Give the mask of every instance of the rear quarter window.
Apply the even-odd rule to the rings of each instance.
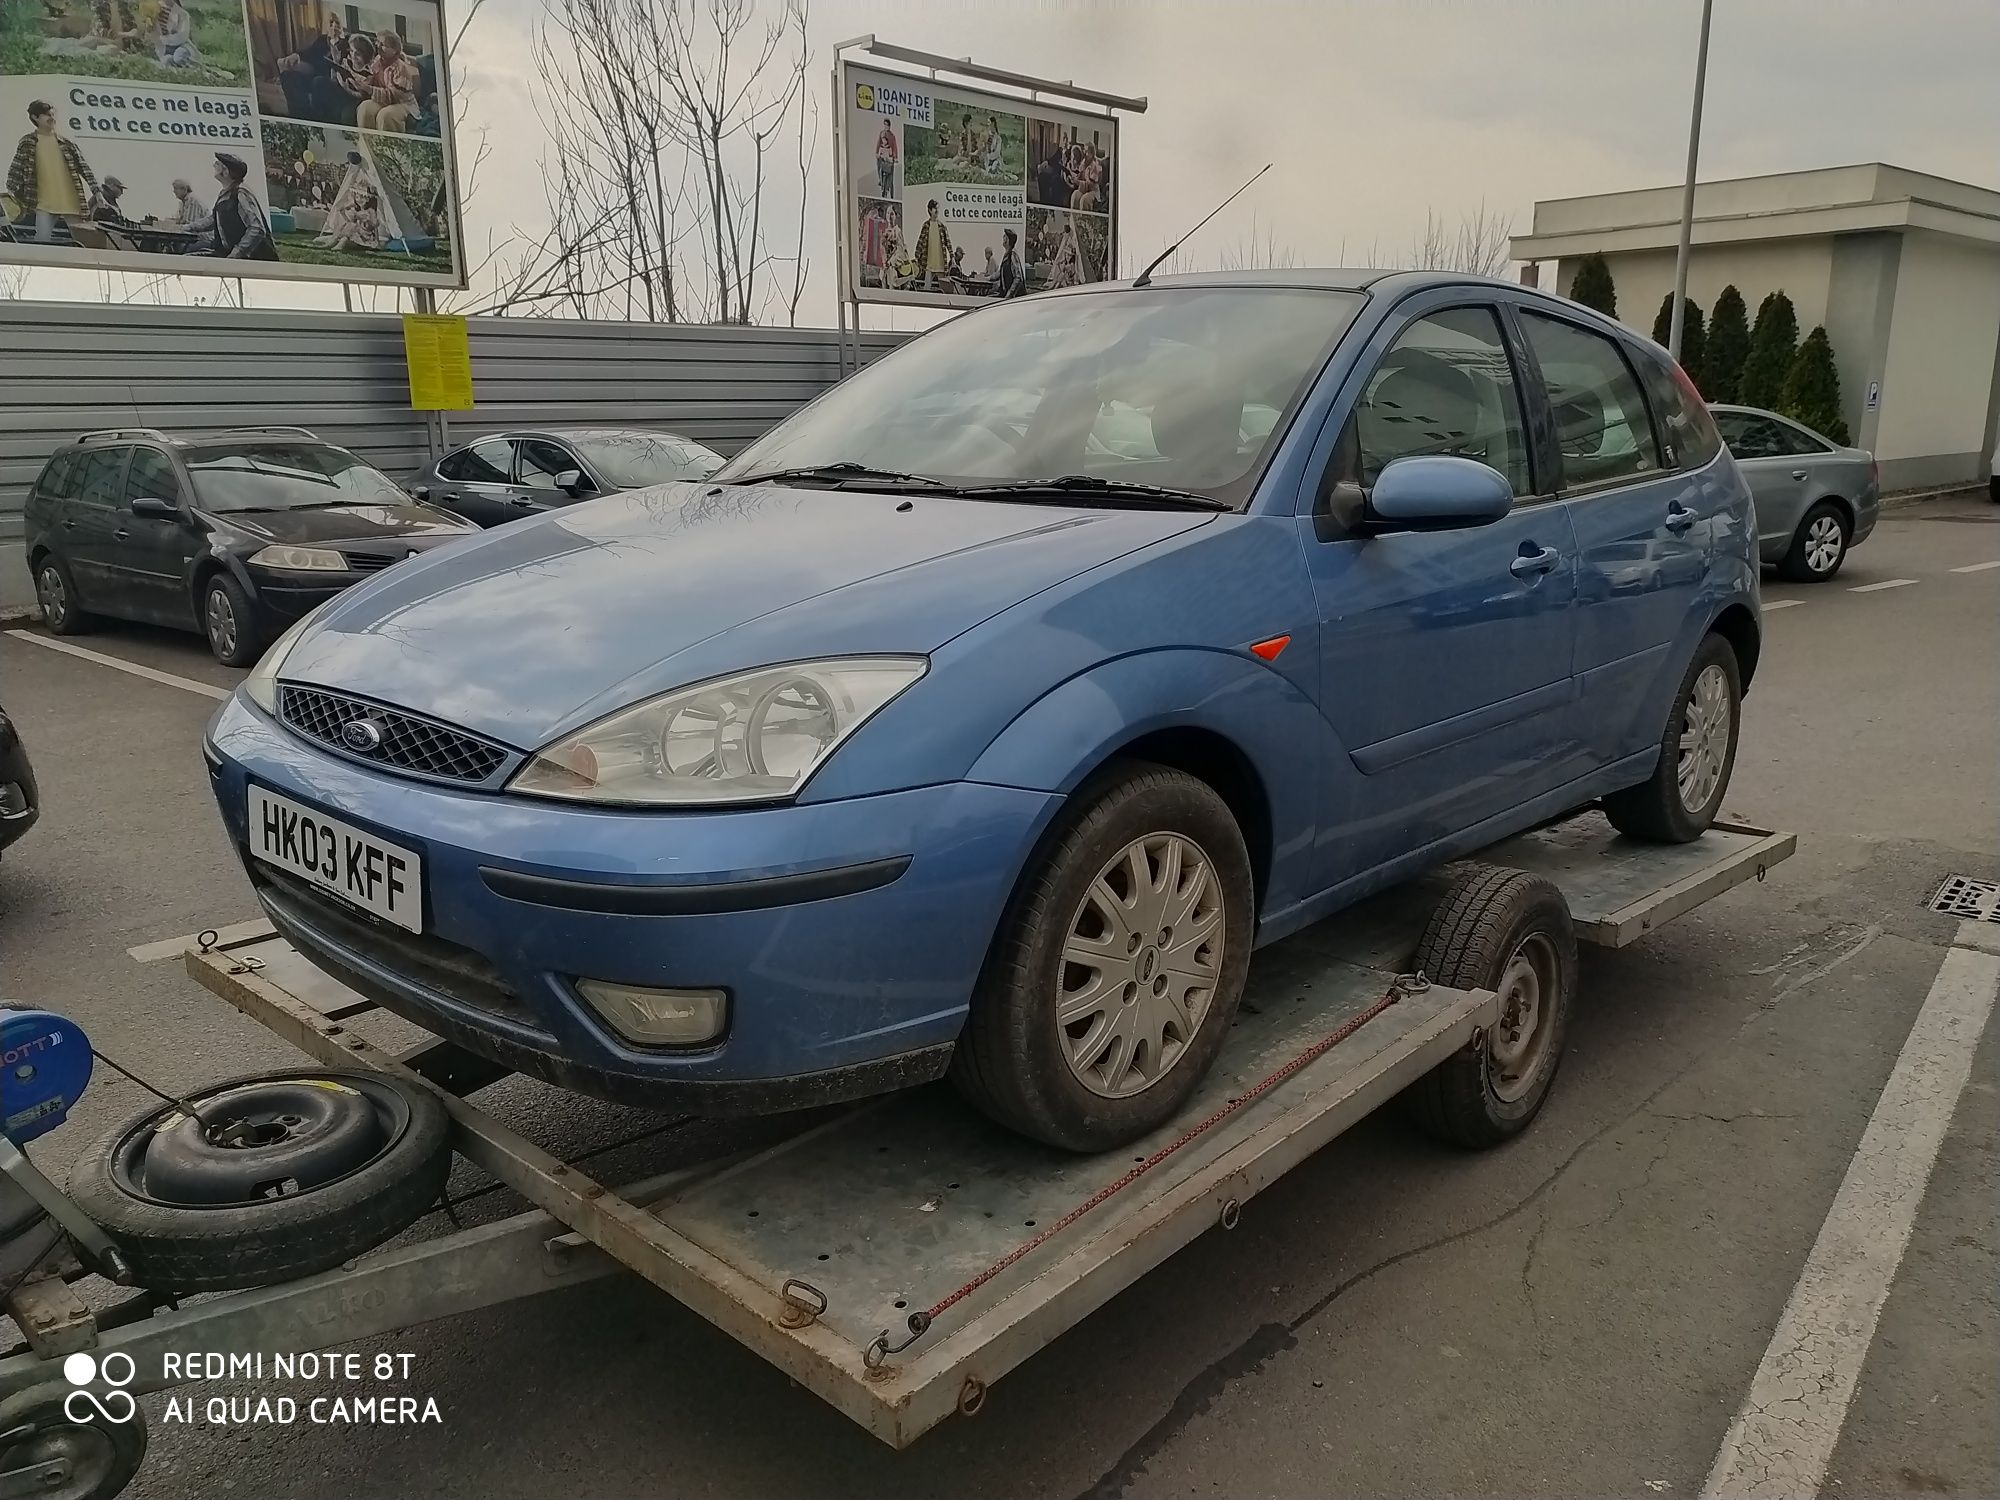
[[[33,487],[33,498],[46,501],[62,500],[73,497],[77,455],[73,453],[58,454],[47,464]]]
[[[1635,351],[1635,358],[1668,447],[1667,460],[1670,466],[1685,471],[1703,468],[1720,452],[1724,441],[1705,402],[1700,401],[1678,368],[1648,351]]]

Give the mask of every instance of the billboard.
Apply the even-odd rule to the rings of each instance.
[[[1075,111],[862,65],[842,63],[837,104],[841,129],[840,211],[848,296],[854,300],[949,306],[1113,278],[1116,272],[1117,121],[1106,115]]]
[[[0,263],[460,288],[465,278],[453,160],[443,18],[436,0],[388,0],[378,5],[312,0],[0,0]]]

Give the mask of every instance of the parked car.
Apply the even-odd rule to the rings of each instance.
[[[546,516],[414,562],[328,605],[281,640],[212,723],[208,745],[221,812],[266,913],[302,954],[393,1011],[523,1073],[609,1098],[712,1113],[826,1103],[950,1074],[972,1102],[1020,1131],[1073,1150],[1124,1143],[1172,1116],[1225,1043],[1252,950],[1408,876],[1599,799],[1621,830],[1658,841],[1697,838],[1722,802],[1761,636],[1751,497],[1692,386],[1654,346],[1578,305],[1511,284],[1434,273],[1246,272],[1055,292],[966,314],[901,347],[783,422],[708,481],[645,490]],[[1473,1084],[1501,1134],[1532,1116],[1561,1055],[1561,1006],[1536,1006],[1566,958],[1517,936],[1518,991]],[[1027,423],[987,421],[989,391],[1038,391]],[[1117,442],[1092,436],[1115,410]]]
[[[700,444],[676,435],[617,428],[573,428],[554,430],[514,431],[489,435],[451,451],[430,468],[412,477],[406,486],[414,496],[448,508],[487,528],[586,499],[680,480],[706,478],[722,466],[723,458]]]
[[[2000,438],[1996,438],[1996,446],[1989,458],[1989,492],[1991,500],[2000,505]]]
[[[1782,576],[1801,582],[1826,582],[1838,573],[1849,551],[1872,533],[1879,510],[1879,467],[1869,451],[1840,445],[1780,414],[1745,406],[1715,405],[1710,410],[1754,497],[1761,561],[1776,565]]]
[[[19,840],[35,823],[39,814],[39,800],[35,778],[17,729],[4,709],[0,706],[0,852]]]
[[[201,438],[175,437],[153,429],[115,429],[84,434],[51,457],[30,489],[25,506],[25,546],[43,620],[59,636],[85,631],[102,615],[201,631],[219,662],[250,666],[275,635],[333,595],[401,560],[474,531],[467,521],[414,500],[371,464],[300,429],[239,429]]]

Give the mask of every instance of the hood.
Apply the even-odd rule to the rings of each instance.
[[[362,503],[306,509],[280,509],[261,511],[202,512],[209,524],[265,542],[311,544],[343,542],[406,541],[413,539],[441,540],[448,537],[466,535],[477,529],[453,515],[412,501],[404,504]]]
[[[486,532],[478,540],[402,564],[340,597],[291,651],[282,677],[353,692],[427,713],[521,749],[533,749],[604,714],[671,688],[770,663],[846,654],[925,653],[1032,594],[1132,551],[1217,518],[1183,510],[1094,509],[820,490],[679,484],[622,493]]]

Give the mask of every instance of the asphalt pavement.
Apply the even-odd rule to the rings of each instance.
[[[1445,1152],[1386,1115],[1367,1121],[1253,1201],[1234,1233],[1209,1232],[997,1385],[978,1418],[952,1421],[897,1455],[637,1278],[614,1278],[369,1343],[413,1355],[410,1389],[437,1399],[443,1422],[424,1426],[235,1428],[169,1423],[153,1397],[152,1454],[133,1496],[377,1497],[881,1496],[1697,1495],[1726,1447],[1881,1122],[1870,1127],[1959,928],[1923,904],[1944,875],[2000,876],[2000,565],[2000,509],[1973,495],[1892,511],[1833,585],[1767,584],[1767,637],[1726,810],[1800,835],[1796,858],[1625,951],[1584,951],[1582,1000],[1555,1093],[1532,1131],[1491,1153]],[[166,962],[136,963],[127,949],[256,914],[211,804],[198,733],[233,674],[189,638],[119,626],[74,643],[150,676],[0,632],[0,697],[22,726],[44,786],[45,822],[0,864],[0,991],[75,1014],[103,1050],[169,1086],[297,1059]],[[2000,1041],[1986,1034],[1963,1090],[1934,1103],[1948,1127],[1892,1279],[1825,1469],[1824,1495],[2000,1494],[2000,1312],[1996,1297]],[[479,1099],[560,1150],[621,1140],[632,1114],[503,1083]],[[73,1122],[35,1148],[58,1174],[81,1145],[146,1102],[135,1086],[102,1072]],[[694,1133],[675,1152],[715,1150],[723,1132]]]

